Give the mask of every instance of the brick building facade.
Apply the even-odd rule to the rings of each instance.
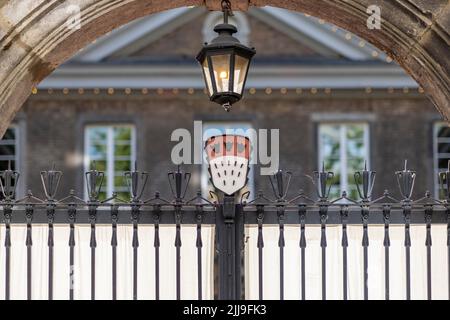
[[[362,168],[362,159],[367,160],[371,169],[378,171],[374,194],[380,195],[385,188],[398,195],[394,172],[403,168],[403,159],[408,159],[408,166],[417,171],[416,196],[428,190],[436,192],[436,173],[445,161],[448,144],[446,131],[440,128],[440,115],[413,81],[386,56],[352,34],[316,19],[275,8],[255,8],[244,14],[238,13],[233,20],[240,31],[240,39],[256,48],[257,54],[251,68],[244,99],[229,113],[210,102],[204,92],[200,69],[194,61],[195,55],[220,17],[197,8],[181,8],[147,17],[113,32],[85,49],[45,80],[16,117],[13,128],[15,135],[2,145],[5,162],[13,144],[16,167],[23,173],[19,190],[32,189],[37,196],[41,196],[39,171],[48,169],[53,161],[64,173],[61,189],[61,196],[74,187],[79,195],[83,192],[83,172],[86,168],[86,158],[93,159],[86,144],[96,145],[95,139],[89,142],[89,127],[102,127],[98,131],[113,142],[100,145],[107,151],[96,154],[111,173],[120,176],[122,169],[130,169],[135,159],[140,169],[150,171],[149,194],[159,189],[164,195],[169,192],[166,173],[174,168],[170,155],[176,142],[170,140],[174,129],[186,128],[193,134],[194,121],[213,124],[251,127],[255,129],[279,129],[280,168],[294,171],[292,193],[302,188],[311,194],[312,186],[303,176],[317,169],[322,159],[348,177],[339,179],[340,186],[351,187],[351,168]],[[188,165],[184,168],[193,173],[191,193],[202,188],[202,176],[206,175],[201,165]],[[253,168],[252,189],[269,191],[266,177],[260,177],[258,167]],[[116,131],[107,131],[118,126],[131,128],[126,139],[115,142]],[[360,138],[352,139],[353,129],[362,131]],[[120,161],[129,161],[119,169],[113,166]],[[119,144],[125,152],[119,155],[115,154]],[[115,181],[109,186],[116,191]],[[101,159],[100,153],[110,160]]]

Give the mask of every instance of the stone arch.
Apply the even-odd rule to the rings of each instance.
[[[5,0],[0,2],[0,136],[1,136],[34,87],[62,63],[95,39],[121,25],[148,14],[184,6],[205,6],[211,10],[220,10],[220,0],[72,0],[68,1],[56,0]],[[448,0],[291,0],[232,0],[233,10],[246,10],[249,6],[263,6],[268,5],[306,13],[325,20],[360,36],[388,54],[402,66],[422,87],[446,120],[450,120],[450,62],[448,58],[450,38],[450,5]],[[370,30],[366,24],[369,15],[366,11],[369,5],[377,5],[381,8],[382,20],[382,30]],[[81,29],[67,27],[74,19],[74,9],[67,6],[75,6],[80,7]]]

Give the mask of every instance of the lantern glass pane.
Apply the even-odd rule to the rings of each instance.
[[[244,84],[248,70],[249,62],[249,60],[241,56],[237,55],[235,57],[234,84],[234,91],[235,93],[242,94]]]
[[[205,80],[209,94],[209,96],[212,96],[213,94],[213,90],[211,78],[210,74],[210,70],[208,64],[208,60],[205,56],[205,58],[202,64],[204,75]]]
[[[224,55],[217,55],[211,56],[213,70],[217,89],[217,93],[226,92],[230,91],[229,88],[230,66],[230,59],[231,55],[229,53]]]

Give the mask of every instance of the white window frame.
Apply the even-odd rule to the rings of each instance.
[[[442,157],[439,157],[438,148],[438,143],[440,142],[449,143],[450,145],[450,138],[438,138],[438,132],[440,128],[448,124],[444,123],[446,122],[438,121],[440,122],[435,122],[433,126],[433,164],[434,180],[433,178],[434,184],[434,194],[436,198],[440,198],[439,187],[439,181],[438,177],[439,171],[439,159]],[[445,154],[448,156],[444,158],[449,158],[450,160],[450,154]],[[440,140],[443,139],[444,141]]]
[[[205,142],[203,138],[206,130],[215,128],[214,126],[218,127],[220,130],[229,128],[233,130],[240,129],[239,125],[243,125],[248,129],[254,129],[250,122],[242,121],[203,121],[202,126],[202,142],[201,146],[202,162],[200,178],[201,182],[201,190],[202,194],[205,198],[209,198],[208,180],[209,182],[208,164],[203,157],[204,157],[204,150],[203,150]],[[255,181],[254,177],[255,165],[249,164],[250,170],[249,168],[247,188],[250,192],[250,198],[255,197]],[[248,137],[251,139],[253,137]]]
[[[137,150],[136,141],[136,129],[134,124],[124,123],[113,124],[109,123],[100,123],[98,124],[90,124],[85,126],[84,131],[84,171],[86,172],[91,169],[91,164],[92,160],[90,159],[89,150],[91,145],[88,136],[88,131],[90,128],[103,127],[107,128],[107,156],[106,160],[107,164],[107,168],[105,174],[107,176],[114,177],[115,172],[114,167],[114,128],[120,127],[124,127],[131,128],[131,167],[133,167],[136,160],[136,148]],[[107,184],[102,187],[107,197],[111,197],[114,191],[114,178],[109,178],[111,179],[107,179]],[[84,184],[85,194],[86,200],[88,197],[86,185],[86,180]],[[83,178],[85,181],[85,176]]]
[[[365,160],[367,164],[367,168],[370,170],[371,165],[370,158],[370,130],[368,122],[362,122],[357,121],[353,122],[322,122],[318,124],[317,132],[318,150],[318,160],[317,167],[320,172],[324,160],[322,140],[320,134],[321,127],[329,125],[329,126],[338,125],[340,126],[339,131],[340,157],[339,155],[340,163],[340,195],[344,190],[348,192],[348,187],[347,156],[347,148],[342,148],[342,146],[346,146],[347,142],[346,127],[349,125],[362,125],[364,130],[364,136],[365,156]],[[330,168],[325,168],[326,171]]]

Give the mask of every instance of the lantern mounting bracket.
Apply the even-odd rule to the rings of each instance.
[[[228,24],[228,17],[230,16],[234,16],[232,9],[231,2],[228,0],[222,0],[221,4],[223,15],[224,13],[224,23],[227,24]]]

